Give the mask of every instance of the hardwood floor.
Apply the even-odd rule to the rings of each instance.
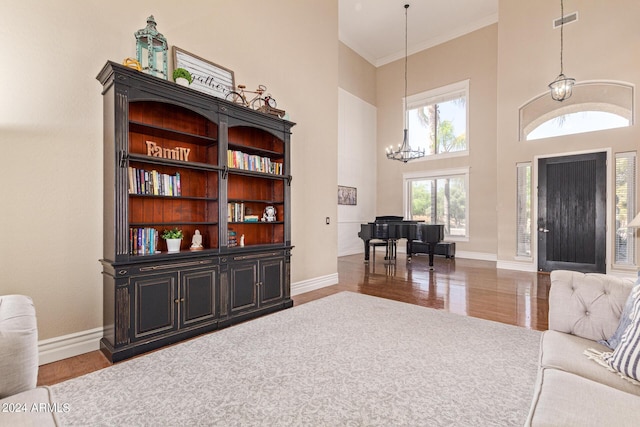
[[[549,274],[495,269],[495,262],[436,257],[433,271],[429,270],[427,256],[414,256],[411,263],[407,263],[404,254],[398,254],[397,263],[390,265],[384,263],[383,254],[379,251],[377,258],[366,265],[361,254],[338,258],[339,284],[294,296],[294,304],[298,305],[343,291],[351,291],[448,311],[454,313],[496,321],[537,330],[547,330]],[[50,385],[110,366],[108,361],[99,350],[64,360],[40,366],[37,385]]]

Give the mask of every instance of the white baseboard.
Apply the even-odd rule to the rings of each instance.
[[[496,268],[501,269],[514,270],[518,271],[531,272],[536,272],[537,270],[536,266],[531,262],[507,261],[501,261],[503,260],[497,262]]]
[[[39,365],[42,365],[97,350],[99,350],[99,342],[103,335],[103,328],[101,327],[89,330],[44,340],[39,341],[38,345],[39,359]]]
[[[460,251],[456,250],[455,258],[460,258],[477,260],[488,261],[497,261],[497,255],[492,253],[487,253],[468,251]]]
[[[338,273],[334,273],[329,275],[328,275],[310,279],[299,282],[293,283],[291,286],[291,295],[293,296],[308,292],[325,287],[337,284],[338,282]]]

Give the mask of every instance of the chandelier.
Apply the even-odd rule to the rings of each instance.
[[[572,88],[575,83],[575,79],[566,77],[563,73],[563,35],[564,19],[563,0],[561,0],[561,12],[560,35],[560,73],[554,81],[548,85],[550,89],[552,99],[561,102],[572,96]]]
[[[408,47],[408,29],[407,11],[409,7],[409,3],[404,5],[405,11],[405,55],[404,88],[403,110],[404,120],[404,125],[403,140],[401,144],[398,144],[397,150],[393,150],[393,146],[389,146],[386,150],[386,155],[388,159],[397,160],[406,163],[411,160],[423,157],[425,154],[424,148],[414,150],[411,147],[408,140],[407,117],[406,109],[407,89],[407,69]]]

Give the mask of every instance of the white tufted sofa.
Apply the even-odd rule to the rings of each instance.
[[[640,426],[640,386],[633,384],[587,358],[583,353],[588,347],[603,351],[612,351],[595,341],[609,338],[618,327],[619,319],[628,296],[634,284],[633,280],[602,274],[589,274],[560,270],[551,272],[551,287],[549,295],[549,330],[542,334],[537,384],[526,426]]]
[[[35,309],[31,298],[21,295],[6,295],[0,297],[0,426],[42,426],[57,425],[55,411],[55,407],[51,402],[49,389],[45,387],[36,387],[38,370],[38,339]]]

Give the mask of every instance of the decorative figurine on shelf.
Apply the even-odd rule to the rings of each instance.
[[[194,234],[192,238],[192,243],[190,249],[190,250],[195,251],[204,249],[203,248],[202,240],[203,242],[202,236],[199,230],[196,229]]]
[[[240,247],[244,247],[245,245],[245,236],[246,235],[242,234],[240,240]]]
[[[264,222],[275,222],[276,220],[276,214],[277,212],[274,206],[267,206],[264,211],[263,217],[262,220]]]
[[[147,18],[147,26],[143,29],[138,30],[134,33],[136,40],[136,59],[140,64],[143,72],[147,73],[160,78],[167,79],[168,75],[167,56],[168,46],[166,38],[156,29],[156,23],[153,14]]]

